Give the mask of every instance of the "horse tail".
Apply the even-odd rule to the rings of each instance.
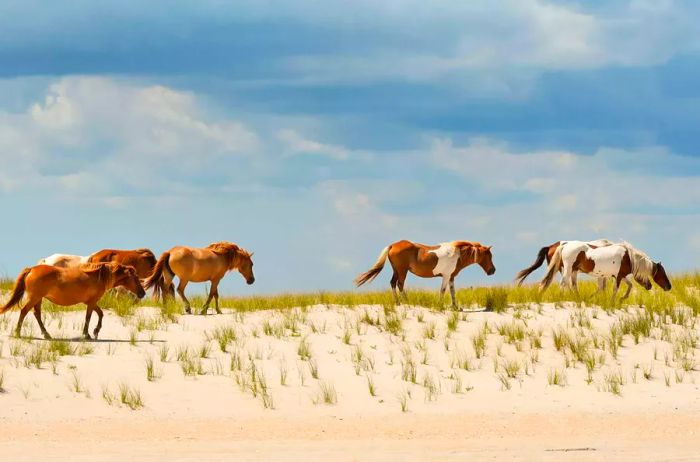
[[[547,272],[541,282],[540,285],[541,290],[545,290],[548,288],[560,266],[562,259],[561,255],[564,246],[560,245],[556,250],[547,268]]]
[[[23,270],[19,275],[17,279],[12,293],[10,298],[5,305],[0,308],[0,314],[5,313],[20,302],[26,290],[26,284],[25,280],[32,268],[28,267]]]
[[[362,285],[375,279],[379,273],[380,273],[384,266],[390,250],[391,249],[391,245],[383,249],[374,265],[367,271],[359,275],[354,281],[357,287]]]
[[[168,294],[165,282],[164,271],[172,275],[173,273],[169,264],[170,252],[165,251],[161,256],[156,263],[152,273],[146,280],[144,286],[146,290],[153,288],[154,297],[157,299],[163,296],[163,299]]]
[[[526,278],[543,264],[546,258],[550,248],[555,244],[550,245],[542,247],[539,251],[536,258],[535,262],[529,267],[524,269],[517,273],[515,280],[518,284],[518,286],[521,286]]]

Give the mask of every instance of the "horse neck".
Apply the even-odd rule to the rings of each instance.
[[[628,244],[624,247],[626,247],[630,255],[633,276],[645,281],[652,277],[653,267],[653,263],[647,255]]]
[[[468,248],[466,256],[460,256],[458,263],[458,268],[460,270],[478,262],[478,258],[479,254],[478,250],[475,247],[471,246]]]

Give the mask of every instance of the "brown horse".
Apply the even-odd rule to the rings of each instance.
[[[90,263],[102,263],[115,262],[124,265],[134,267],[139,278],[143,280],[149,277],[152,273],[157,261],[152,251],[148,249],[142,248],[143,249],[127,250],[104,249],[90,255],[87,260]]]
[[[255,279],[253,272],[252,254],[233,243],[225,242],[216,242],[204,248],[194,248],[182,246],[174,247],[161,255],[152,274],[145,283],[146,288],[154,288],[154,294],[157,298],[162,293],[164,298],[174,295],[172,279],[177,275],[179,279],[177,291],[185,304],[187,313],[191,313],[191,305],[185,294],[185,288],[189,282],[202,282],[211,281],[211,287],[206,301],[200,314],[206,314],[212,298],[214,299],[216,312],[221,313],[218,302],[218,284],[228,271],[237,269],[249,285],[254,283]]]
[[[535,261],[531,266],[520,271],[516,276],[515,282],[516,281],[520,287],[526,278],[546,261],[547,265],[550,263],[557,249],[560,245],[570,241],[558,241],[550,245],[542,247],[539,251]],[[588,241],[587,244],[594,247],[605,247],[613,244],[613,242],[607,239],[600,239],[592,241]],[[605,281],[604,279],[598,282],[604,287]],[[561,267],[556,269],[561,272]]]
[[[96,304],[106,291],[115,287],[124,287],[140,298],[144,296],[145,292],[133,268],[115,263],[107,264],[86,264],[78,268],[64,268],[42,265],[24,269],[18,277],[9,301],[0,308],[0,315],[19,304],[24,294],[27,293],[27,302],[21,310],[15,332],[19,338],[23,321],[28,312],[33,309],[34,314],[45,339],[51,339],[41,319],[41,302],[45,298],[58,305],[68,306],[84,302],[87,306],[83,337],[89,339],[88,327],[93,310],[97,312],[99,319],[93,333],[96,339],[102,326],[103,310]]]
[[[414,243],[403,239],[384,248],[374,266],[366,272],[359,275],[354,281],[357,287],[371,281],[379,274],[388,258],[394,271],[390,284],[397,303],[401,303],[396,291],[396,286],[405,298],[404,284],[408,271],[422,278],[443,277],[440,291],[441,300],[449,283],[452,306],[457,307],[455,298],[454,279],[463,268],[475,263],[482,267],[486,275],[494,275],[495,267],[492,261],[491,246],[484,246],[479,243],[464,241],[455,241],[432,246]]]

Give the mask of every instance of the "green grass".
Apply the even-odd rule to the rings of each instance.
[[[635,283],[631,296],[623,301],[617,300],[615,306],[610,305],[611,288],[609,283],[605,292],[595,295],[597,288],[595,281],[585,280],[579,282],[580,298],[568,289],[561,290],[555,283],[546,292],[541,293],[534,277],[531,284],[518,287],[512,284],[488,287],[463,288],[456,291],[456,301],[459,306],[469,309],[486,309],[498,312],[514,307],[545,303],[584,302],[588,305],[597,305],[605,310],[622,309],[628,306],[642,306],[647,312],[681,325],[700,314],[700,298],[697,293],[700,286],[700,272],[673,275],[671,279],[674,288],[666,293],[655,285],[653,291],[647,291]],[[388,310],[395,305],[391,291],[357,291],[289,293],[272,295],[238,296],[220,298],[220,307],[243,313],[264,310],[284,310],[301,309],[285,313],[284,326],[293,335],[298,335],[298,326],[303,324],[304,309],[315,305],[357,307],[363,305],[382,305],[385,312],[383,328],[395,334],[401,333],[401,323],[399,318]],[[173,321],[185,310],[179,298],[166,304],[156,302],[149,296],[137,301],[127,295],[107,293],[100,302],[100,306],[120,316],[133,316],[140,307],[146,306],[160,308],[162,320]],[[408,290],[408,304],[440,311],[450,310],[449,303],[439,298],[437,284],[434,290]],[[47,313],[85,309],[83,305],[60,307],[45,301],[42,309]],[[637,334],[640,339],[646,335],[648,318],[629,321],[640,321],[637,325],[630,325],[631,335]],[[2,278],[0,282],[0,290],[12,290],[14,279]],[[194,307],[200,307],[204,301],[204,295],[195,295],[190,298]],[[270,333],[276,335],[281,333],[271,326]],[[457,327],[454,319],[448,329]],[[373,326],[381,320],[372,318]],[[679,306],[688,308],[679,311]]]

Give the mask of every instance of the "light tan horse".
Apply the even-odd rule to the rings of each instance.
[[[422,278],[443,277],[440,291],[441,300],[449,284],[451,298],[453,307],[457,307],[455,298],[454,279],[461,270],[470,265],[475,263],[482,267],[487,276],[496,273],[492,260],[491,246],[484,246],[477,242],[461,241],[456,241],[430,246],[414,243],[403,239],[384,248],[374,266],[366,272],[359,275],[354,281],[357,287],[372,281],[381,271],[388,257],[394,271],[390,284],[397,303],[401,303],[396,291],[397,285],[402,296],[406,297],[404,290],[404,282],[409,271]]]
[[[64,268],[74,268],[79,266],[88,262],[88,257],[76,255],[62,254],[53,254],[38,261],[36,265],[47,265]]]
[[[41,302],[45,298],[58,305],[68,306],[84,302],[87,306],[83,337],[89,339],[88,329],[92,311],[96,311],[99,318],[93,333],[96,339],[102,326],[103,312],[97,303],[106,291],[115,287],[124,287],[140,298],[144,296],[145,292],[133,267],[112,263],[107,264],[86,264],[78,268],[64,268],[42,265],[26,268],[21,272],[17,279],[9,301],[0,308],[0,314],[4,313],[19,304],[24,294],[27,294],[27,302],[21,309],[15,332],[16,336],[20,336],[22,323],[29,310],[33,311],[44,338],[51,339],[41,319]]]
[[[146,289],[153,288],[156,297],[162,294],[164,299],[168,296],[174,296],[173,279],[176,275],[179,279],[177,291],[184,302],[187,313],[191,313],[191,305],[185,294],[185,288],[189,282],[202,282],[211,281],[211,287],[206,301],[200,313],[205,315],[213,297],[216,312],[221,313],[218,302],[218,284],[228,271],[237,269],[249,285],[254,283],[255,279],[253,272],[252,254],[235,244],[227,242],[216,242],[204,248],[196,248],[181,246],[174,247],[161,255],[152,274],[145,283]]]
[[[143,247],[142,249],[128,250],[104,249],[94,253],[87,258],[87,262],[92,263],[103,263],[114,262],[125,265],[134,267],[139,278],[143,280],[147,279],[152,273],[157,261],[152,251]]]

